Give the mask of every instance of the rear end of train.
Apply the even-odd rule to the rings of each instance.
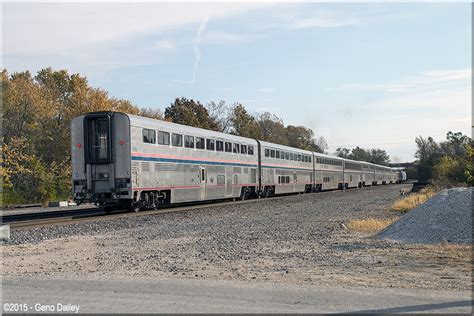
[[[132,199],[131,182],[131,163],[130,120],[126,114],[114,112],[95,112],[76,117],[71,123],[72,183],[74,199],[76,203],[93,203],[99,206],[108,207],[127,203]]]

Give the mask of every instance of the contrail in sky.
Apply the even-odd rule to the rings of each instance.
[[[191,83],[194,85],[196,77],[198,67],[201,57],[201,52],[199,46],[199,45],[201,41],[202,35],[206,28],[207,23],[209,18],[210,17],[206,16],[201,23],[199,28],[196,34],[196,36],[194,40],[194,47],[195,61],[194,66],[193,77]]]

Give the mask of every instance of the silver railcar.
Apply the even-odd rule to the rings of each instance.
[[[395,183],[399,180],[399,171],[386,167],[312,152],[262,141],[117,112],[95,112],[76,117],[71,124],[72,177],[74,198],[78,203],[91,202],[105,206],[121,204],[133,209],[154,208],[167,204],[233,198],[243,198],[300,192],[311,192],[334,189],[341,189],[371,185]]]

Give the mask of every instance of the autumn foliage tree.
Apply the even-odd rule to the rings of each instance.
[[[139,108],[126,100],[121,100],[109,97],[106,91],[90,87],[86,78],[77,74],[70,75],[67,71],[63,70],[56,71],[50,68],[39,70],[35,77],[28,71],[9,74],[5,69],[1,73],[1,95],[3,103],[2,129],[3,133],[2,158],[3,204],[45,202],[52,199],[63,199],[68,197],[70,193],[71,168],[70,163],[70,133],[69,126],[72,118],[84,113],[95,111],[117,111],[160,118],[159,111]]]

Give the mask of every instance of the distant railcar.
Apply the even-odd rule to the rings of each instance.
[[[393,169],[364,162],[355,161],[257,140],[117,112],[95,112],[76,117],[71,124],[72,176],[74,197],[77,203],[91,202],[101,206],[123,205],[135,210],[154,208],[167,204],[212,200],[259,197],[291,193],[305,193],[334,189],[341,189],[381,184],[395,183],[399,181],[399,172]]]

